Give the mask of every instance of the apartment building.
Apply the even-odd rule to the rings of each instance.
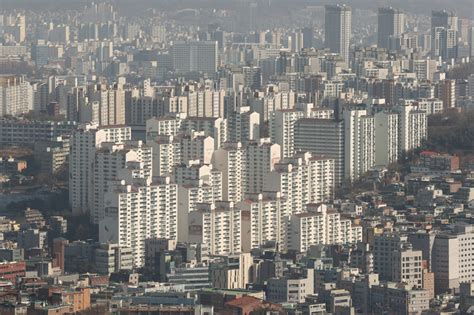
[[[374,117],[368,115],[367,110],[363,109],[352,109],[345,110],[343,114],[344,120],[344,128],[345,132],[344,137],[345,147],[344,151],[345,151],[344,173],[347,180],[353,181],[358,179],[368,171],[375,163],[375,134]]]
[[[119,176],[120,172],[126,168],[127,163],[134,162],[142,164],[140,177],[150,177],[152,173],[152,148],[146,145],[141,141],[126,140],[120,144],[116,144],[112,142],[105,142],[101,143],[96,147],[92,170],[92,181],[93,191],[90,216],[93,223],[98,224],[104,217],[104,196],[109,189],[109,185],[113,185],[114,181],[121,180]]]
[[[311,118],[299,119],[295,124],[294,141],[295,152],[309,152],[316,155],[322,155],[334,159],[335,167],[335,183],[337,186],[341,184],[344,177],[344,124],[342,120]]]
[[[83,124],[72,134],[70,143],[71,149],[69,159],[69,172],[70,176],[69,185],[69,200],[74,213],[83,213],[91,209],[93,198],[93,175],[95,155],[96,150],[99,145],[104,142],[110,142],[119,143],[131,139],[131,131],[130,127],[121,126],[107,127],[98,127],[95,125]]]
[[[323,157],[314,156],[307,152],[305,153],[300,153],[291,158],[284,159],[275,165],[275,170],[269,173],[266,178],[264,186],[264,190],[269,191],[280,191],[282,195],[286,199],[292,214],[301,212],[306,204],[311,203],[330,202],[334,196],[334,159]]]
[[[250,213],[251,231],[251,248],[258,248],[269,242],[276,242],[283,249],[287,243],[285,239],[287,219],[290,215],[285,199],[281,197],[281,192],[263,192],[261,193],[250,193],[246,194],[244,200],[236,205],[237,207]]]
[[[242,253],[250,251],[250,213],[245,210],[239,209],[235,207],[233,202],[225,201],[219,201],[212,204],[196,204],[196,210],[189,213],[188,218],[188,241],[192,243],[199,243],[203,244],[203,248],[208,248],[208,255],[225,255]]]
[[[268,138],[262,138],[255,142],[250,142],[246,147],[246,173],[248,178],[245,183],[246,184],[244,191],[248,193],[258,193],[263,191],[265,178],[268,173],[274,170],[275,164],[279,162],[281,157],[280,146],[277,144],[272,144]]]
[[[375,136],[375,165],[379,166],[385,165],[385,166],[396,162],[399,157],[399,139],[398,114],[393,112],[382,111],[374,114]]]
[[[151,238],[157,238],[176,239],[178,232],[178,224],[186,224],[178,222],[177,209],[177,185],[172,183],[170,177],[141,178],[134,174],[134,169],[139,171],[140,165],[135,164],[127,165],[127,169],[119,175],[122,180],[111,186],[104,197],[105,212],[104,217],[99,223],[99,242],[115,243],[121,246],[132,248],[134,267],[142,267],[145,262],[145,240]]]

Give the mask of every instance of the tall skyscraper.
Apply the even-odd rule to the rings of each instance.
[[[365,173],[375,164],[375,151],[374,116],[369,116],[366,109],[352,108],[344,111],[345,147],[345,161],[344,165],[345,173],[345,178],[351,181],[359,179]]]
[[[427,138],[427,117],[426,112],[418,110],[410,103],[405,103],[407,104],[402,104],[396,107],[396,111],[399,115],[398,121],[399,131],[399,147],[398,149],[400,153],[409,151],[421,146],[422,142]]]
[[[437,57],[441,56],[444,60],[454,58],[456,57],[457,36],[458,26],[458,17],[453,12],[449,12],[445,10],[439,11],[433,10],[431,20],[431,37],[432,57]]]
[[[431,29],[433,29],[437,27],[442,27],[453,30],[457,31],[458,29],[458,18],[453,12],[449,12],[444,10],[440,11],[433,10],[432,12],[431,23]]]
[[[395,9],[391,7],[386,8],[379,8],[378,13],[378,24],[377,43],[379,48],[389,48],[389,42],[390,36],[399,36],[404,33],[405,29],[405,14],[401,11],[399,9]]]
[[[325,46],[330,49],[331,52],[340,54],[347,63],[349,60],[349,53],[351,34],[351,21],[352,13],[351,8],[344,5],[336,4],[338,5],[326,5],[325,10]]]
[[[302,29],[303,37],[303,48],[309,48],[313,47],[313,42],[314,32],[312,27],[306,27]]]
[[[444,27],[436,27],[431,30],[432,34],[432,39],[431,43],[432,47],[432,58],[440,57],[444,60],[448,60],[454,58],[456,58],[457,54],[457,32],[452,29]]]
[[[469,37],[470,53],[471,57],[474,56],[474,27],[471,27],[469,31]]]
[[[399,140],[398,114],[394,112],[381,111],[374,115],[375,129],[375,165],[388,165],[397,161],[399,154],[398,150]]]

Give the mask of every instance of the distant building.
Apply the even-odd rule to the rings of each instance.
[[[405,32],[405,14],[401,11],[399,9],[395,9],[391,7],[386,8],[378,8],[378,19],[377,42],[377,48],[389,48],[389,40],[390,36],[399,36]]]
[[[67,165],[69,157],[69,150],[70,150],[68,138],[58,137],[56,141],[36,142],[34,147],[35,157],[39,160],[40,164],[41,172],[48,175],[52,175],[56,173]]]
[[[174,70],[180,73],[201,72],[213,74],[216,72],[218,63],[218,43],[215,41],[192,41],[190,42],[175,42],[172,48],[173,64]]]
[[[7,76],[3,75],[0,78],[0,117],[8,115],[11,116],[16,116],[27,113],[33,109],[33,91],[29,82],[25,81],[24,77]]]
[[[0,173],[6,175],[12,175],[20,173],[26,169],[27,167],[27,162],[24,160],[19,160],[12,157],[7,158],[5,157],[0,157]]]
[[[97,273],[110,275],[111,273],[116,272],[123,270],[133,270],[133,257],[131,248],[121,247],[115,244],[102,244],[100,247],[95,249],[95,269]]]
[[[331,52],[339,54],[346,62],[348,65],[349,61],[349,51],[352,32],[351,26],[352,20],[352,13],[351,8],[344,5],[336,4],[338,5],[326,5],[325,10],[325,46],[330,49]]]
[[[372,286],[371,291],[371,308],[373,312],[378,313],[388,311],[396,312],[399,314],[406,315],[420,313],[429,309],[429,301],[428,292],[422,289],[416,289],[412,290],[401,287],[397,287],[395,283],[388,283],[388,284]]]
[[[59,136],[70,135],[77,126],[75,122],[64,122],[42,121],[35,121],[33,120],[4,118],[0,120],[0,145],[4,146],[7,145],[28,145],[33,147],[34,143],[41,141],[55,141]]]
[[[15,284],[17,277],[20,277],[25,276],[26,267],[26,263],[22,261],[18,262],[8,262],[0,263],[0,278],[2,278],[6,280],[11,281]]]
[[[294,303],[301,303],[305,301],[306,296],[310,295],[314,292],[314,288],[313,269],[307,269],[307,275],[299,277],[292,277],[272,278],[268,280],[267,285],[267,297],[269,301],[279,303],[285,302]]]

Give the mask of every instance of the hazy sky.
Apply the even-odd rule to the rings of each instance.
[[[248,2],[269,1],[275,6],[283,6],[287,8],[296,7],[307,5],[320,5],[328,3],[334,3],[334,0],[112,0],[107,2],[116,3],[119,10],[128,10],[132,7],[138,10],[153,7],[164,9],[173,9],[187,7],[201,8],[206,7],[224,8],[231,7],[243,2]],[[462,17],[466,17],[474,19],[474,0],[368,0],[344,0],[340,3],[345,3],[350,5],[354,8],[376,8],[380,6],[390,6],[399,7],[408,11],[416,13],[428,13],[433,9],[443,9],[454,10]],[[0,0],[0,8],[28,8],[33,9],[37,8],[41,9],[68,8],[74,9],[79,8],[90,2],[90,0]]]

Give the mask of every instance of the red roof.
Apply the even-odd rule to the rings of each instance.
[[[252,296],[243,296],[243,297],[235,299],[224,304],[228,307],[242,309],[249,311],[244,314],[249,314],[250,312],[264,308],[264,309],[281,310],[281,305],[262,300]]]

